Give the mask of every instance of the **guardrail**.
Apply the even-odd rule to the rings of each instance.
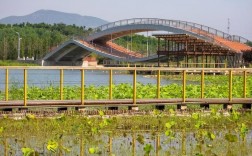
[[[60,78],[59,88],[60,100],[63,101],[64,99],[64,70],[80,70],[81,88],[81,92],[79,100],[75,101],[75,106],[84,106],[87,104],[92,104],[92,102],[95,104],[104,102],[106,104],[113,104],[120,105],[120,103],[126,103],[132,106],[136,106],[139,104],[153,103],[186,104],[194,103],[203,104],[219,104],[223,103],[228,104],[252,104],[252,98],[246,98],[247,90],[247,74],[252,73],[252,68],[247,69],[229,68],[164,68],[153,68],[119,67],[103,68],[105,67],[95,68],[67,67],[58,67],[54,66],[52,67],[46,66],[48,67],[0,67],[0,70],[5,70],[5,97],[4,101],[0,101],[0,106],[6,106],[10,105],[16,101],[9,101],[9,71],[14,70],[23,70],[23,97],[22,106],[26,107],[29,106],[29,101],[27,98],[27,75],[28,77],[27,71],[32,70],[59,70]],[[95,100],[91,101],[84,99],[85,91],[84,89],[85,85],[85,72],[90,70],[95,71],[107,71],[109,78],[109,99],[102,101],[95,102]],[[228,78],[227,82],[229,87],[228,93],[228,97],[226,97],[226,100],[220,99],[205,98],[205,92],[208,88],[205,88],[205,75],[210,73],[225,74]],[[132,84],[133,90],[132,95],[132,99],[121,100],[113,99],[113,71],[130,71],[132,74]],[[160,98],[161,87],[160,82],[162,72],[176,73],[176,74],[180,73],[182,76],[181,82],[182,92],[181,97],[174,99],[164,99]],[[146,72],[149,71],[155,72],[156,80],[156,99],[137,99],[137,73],[142,72]],[[200,86],[200,91],[201,97],[193,99],[185,97],[187,93],[186,88],[187,74],[197,74],[201,75]],[[241,80],[243,85],[241,86],[243,93],[243,97],[239,98],[233,98],[233,92],[232,88],[233,82],[233,75],[238,74],[242,76]],[[49,105],[50,100],[44,105]],[[65,103],[71,103],[70,100]],[[58,103],[53,101],[50,103]],[[59,101],[59,105],[63,104]],[[39,101],[35,102],[39,104]]]

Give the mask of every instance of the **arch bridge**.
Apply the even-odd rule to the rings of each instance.
[[[145,62],[168,61],[176,58],[177,63],[184,59],[188,63],[190,59],[195,63],[207,61],[205,62],[207,63],[212,61],[220,63],[225,62],[229,63],[229,67],[233,67],[238,66],[241,61],[242,51],[251,50],[251,48],[245,44],[251,41],[236,35],[231,35],[210,27],[190,22],[175,20],[171,20],[152,18],[136,18],[130,19],[121,20],[103,25],[99,27],[95,28],[94,32],[85,38],[72,39],[53,49],[43,59],[43,65],[76,65],[76,62],[81,61],[92,53],[94,53],[103,57],[118,61],[127,62]],[[170,33],[168,34],[159,34],[154,36],[158,38],[159,44],[157,48],[157,53],[147,56],[127,48],[120,46],[112,41],[116,39],[134,33],[147,32],[150,31],[165,31]]]

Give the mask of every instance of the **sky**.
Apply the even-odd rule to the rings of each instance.
[[[230,20],[230,34],[239,35],[252,41],[252,0],[0,0],[0,19],[9,16],[21,16],[29,14],[42,9],[60,11],[70,13],[76,13],[81,15],[94,16],[111,22],[123,19],[146,17],[144,18],[156,18],[180,20],[191,22],[193,22],[204,25],[209,26],[222,31],[227,32],[228,22],[228,17]]]

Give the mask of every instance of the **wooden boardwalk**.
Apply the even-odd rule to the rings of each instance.
[[[203,98],[205,99],[197,98],[187,98],[185,102],[184,103],[182,98],[174,98],[172,99],[138,99],[136,100],[136,104],[133,104],[133,100],[131,99],[125,99],[103,100],[85,100],[85,101],[84,105],[82,105],[80,100],[28,100],[27,102],[27,106],[24,106],[23,102],[25,102],[23,100],[7,101],[0,101],[0,108],[29,107],[81,107],[100,106],[110,106],[114,107],[123,106],[128,106],[149,105],[173,105],[184,104],[188,105],[203,104],[210,104],[208,105],[215,104],[252,104],[252,98],[233,98],[230,102],[228,98]]]

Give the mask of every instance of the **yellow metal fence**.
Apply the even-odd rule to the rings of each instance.
[[[133,74],[133,88],[132,97],[133,104],[137,104],[137,73],[140,72],[154,71],[156,74],[156,84],[157,86],[156,99],[160,99],[161,72],[182,73],[182,94],[181,98],[184,103],[186,102],[186,93],[187,95],[186,88],[187,74],[196,73],[201,75],[200,85],[201,91],[201,99],[204,99],[205,83],[205,74],[215,74],[217,73],[229,76],[228,77],[229,93],[227,97],[231,103],[232,99],[232,83],[234,74],[239,74],[243,77],[242,82],[243,80],[243,86],[241,86],[243,89],[243,96],[242,98],[246,99],[247,78],[247,74],[252,72],[252,68],[247,69],[239,68],[207,68],[209,69],[203,68],[144,68],[128,67],[124,68],[120,67],[100,68],[92,68],[70,67],[0,67],[0,70],[5,70],[5,101],[9,101],[9,70],[20,69],[24,70],[23,75],[24,78],[23,83],[23,102],[24,106],[27,106],[27,70],[60,70],[60,100],[64,100],[64,96],[63,92],[64,88],[64,70],[80,70],[81,76],[80,74],[81,80],[81,94],[80,100],[82,105],[85,105],[85,101],[84,98],[85,92],[84,88],[85,84],[85,70],[102,70],[108,71],[109,75],[109,100],[113,100],[113,92],[112,88],[113,82],[113,71],[131,71]]]

